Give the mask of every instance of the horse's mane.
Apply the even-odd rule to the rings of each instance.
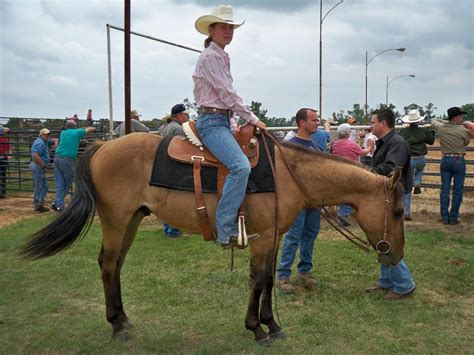
[[[325,153],[307,148],[301,145],[290,142],[280,142],[281,146],[295,151],[300,152],[305,154],[314,155],[320,158],[339,162],[354,166],[357,166],[363,169],[371,172],[376,174],[376,171],[371,167],[356,161],[353,161],[346,158]]]

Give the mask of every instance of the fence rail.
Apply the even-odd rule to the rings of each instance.
[[[33,192],[33,180],[30,171],[29,166],[31,159],[31,146],[34,140],[37,138],[39,129],[46,125],[50,130],[52,138],[58,138],[63,124],[65,120],[59,119],[53,119],[49,120],[39,119],[33,119],[31,120],[24,120],[19,123],[12,128],[8,136],[12,149],[12,158],[9,162],[6,174],[6,191],[8,196],[18,196]],[[440,189],[440,178],[439,165],[441,161],[441,151],[438,140],[434,146],[428,146],[427,164],[425,173],[426,178],[422,186],[431,189]],[[466,147],[466,159],[467,169],[465,187],[465,191],[474,192],[474,141],[470,146]],[[86,147],[94,141],[107,139],[107,129],[102,129],[107,126],[107,120],[95,121],[97,132],[86,136],[86,141],[80,146],[79,155],[83,152]],[[55,192],[54,181],[54,167],[52,163],[54,159],[54,149],[51,153],[49,168],[46,174],[50,188],[49,192]],[[291,129],[288,127],[283,128],[271,127],[271,132]],[[83,125],[86,123],[81,121]]]

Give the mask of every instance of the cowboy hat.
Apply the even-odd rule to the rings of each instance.
[[[137,110],[132,110],[130,114],[131,117],[139,117],[143,115],[139,114]]]
[[[459,115],[463,115],[468,113],[464,111],[463,111],[458,107],[452,107],[447,110],[448,115],[448,119],[451,119]]]
[[[231,6],[227,5],[219,5],[212,11],[211,15],[202,16],[197,19],[195,23],[195,27],[198,32],[207,36],[209,35],[209,25],[216,23],[224,23],[233,25],[235,29],[243,25],[245,21],[238,23],[234,22],[233,17],[233,10]]]
[[[409,124],[412,123],[416,123],[421,121],[424,120],[425,116],[420,116],[419,110],[417,109],[413,109],[409,111],[408,114],[402,117],[402,121]]]

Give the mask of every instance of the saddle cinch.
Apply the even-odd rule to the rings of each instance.
[[[193,170],[194,186],[197,211],[200,223],[201,232],[206,241],[214,240],[212,228],[207,212],[204,200],[201,183],[201,165],[208,166],[217,167],[217,191],[218,199],[220,199],[222,193],[223,185],[228,174],[228,169],[204,146],[196,129],[194,121],[188,121],[182,125],[186,137],[176,135],[171,141],[168,147],[168,154],[171,159],[184,163],[193,164]],[[256,129],[254,125],[246,124],[240,127],[240,131],[236,134],[236,139],[244,154],[248,157],[251,168],[255,167],[259,160],[259,145],[256,136]],[[239,240],[243,240],[243,248],[247,245],[244,217],[245,213],[241,205],[239,212],[239,235]]]

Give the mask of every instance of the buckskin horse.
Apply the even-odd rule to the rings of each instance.
[[[196,233],[200,230],[193,192],[182,191],[150,186],[149,181],[155,154],[162,137],[143,133],[135,133],[109,142],[95,142],[81,157],[77,164],[76,191],[70,205],[49,224],[33,235],[20,253],[28,259],[38,259],[53,255],[69,247],[81,236],[87,233],[97,210],[100,219],[102,231],[102,245],[98,259],[104,287],[107,320],[111,323],[114,337],[126,337],[131,324],[124,310],[121,295],[120,273],[127,253],[135,237],[139,225],[144,216],[152,213],[165,222],[187,232]],[[351,161],[283,143],[279,150],[275,149],[275,180],[278,204],[278,230],[282,233],[289,229],[300,210],[330,205],[347,204],[355,208],[358,223],[367,236],[372,247],[378,251],[379,261],[393,266],[403,257],[404,239],[402,188],[399,180],[399,171],[389,178],[374,173]],[[260,233],[260,238],[250,244],[250,294],[245,323],[246,328],[254,333],[256,342],[267,345],[273,339],[285,337],[285,333],[274,319],[272,308],[272,289],[279,238],[275,242],[275,193],[248,194],[245,200],[247,213],[246,222],[249,233]],[[210,220],[214,226],[215,209],[218,201],[215,194],[204,194]],[[261,326],[268,326],[268,334]],[[386,247],[379,247],[381,242]]]

